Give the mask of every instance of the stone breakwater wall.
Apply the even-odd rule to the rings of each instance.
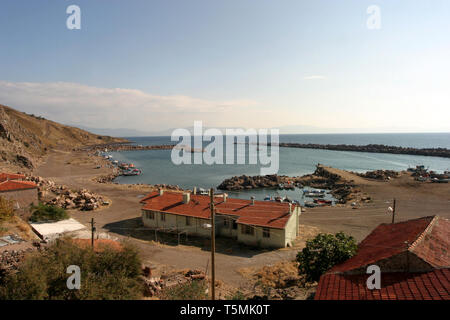
[[[279,147],[297,148],[314,149],[319,149],[339,151],[352,151],[359,152],[378,153],[401,154],[411,155],[432,156],[450,158],[450,149],[442,148],[420,148],[402,147],[382,145],[378,144],[360,145],[350,145],[342,144],[338,145],[324,144],[310,144],[288,143],[279,143]]]

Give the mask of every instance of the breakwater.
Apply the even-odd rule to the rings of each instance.
[[[369,152],[367,153],[381,153],[396,154],[428,156],[441,157],[450,158],[450,149],[444,148],[420,148],[402,147],[383,145],[378,144],[360,145],[353,145],[341,144],[337,145],[327,144],[311,144],[289,143],[278,143],[279,147],[294,148],[314,149],[318,149],[340,151]],[[266,145],[270,146],[272,144],[269,143]]]

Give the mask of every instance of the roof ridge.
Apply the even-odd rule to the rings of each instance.
[[[410,245],[409,246],[407,250],[411,252],[413,252],[413,249],[421,242],[422,242],[425,237],[426,234],[429,234],[439,218],[439,216],[438,215],[434,215],[433,218],[423,232],[421,232],[414,242]]]

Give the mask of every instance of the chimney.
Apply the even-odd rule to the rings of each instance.
[[[228,195],[229,194],[225,193],[223,195],[223,202],[226,202],[227,200]]]
[[[159,190],[159,194],[161,197],[164,193],[164,191],[161,187]]]
[[[291,215],[292,211],[292,203],[289,203],[289,212]]]
[[[190,202],[190,193],[183,193],[183,203],[186,204]]]
[[[193,189],[193,194],[196,195],[197,193],[197,189],[195,186]]]
[[[255,203],[255,197],[253,196],[251,197],[252,205],[256,204]]]

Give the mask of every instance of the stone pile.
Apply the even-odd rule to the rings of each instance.
[[[377,170],[373,171],[367,171],[369,172],[359,174],[359,176],[366,178],[385,181],[398,177],[398,172],[391,170]]]
[[[6,274],[7,273],[16,271],[18,269],[19,265],[23,259],[24,259],[26,254],[33,252],[36,249],[30,248],[26,248],[28,249],[18,250],[4,250],[4,251],[0,253],[0,277]]]
[[[53,205],[63,208],[68,209],[78,209],[86,211],[94,210],[104,205],[108,205],[108,202],[104,200],[102,196],[91,193],[87,190],[83,189],[79,191],[73,192],[67,189],[61,189],[61,193],[55,193],[58,195],[56,197],[46,203]]]
[[[97,194],[91,192],[85,189],[77,190],[72,190],[63,185],[57,185],[54,181],[46,180],[41,177],[28,176],[27,180],[35,182],[38,186],[38,197],[43,203],[60,207],[66,209],[78,209],[86,211],[94,210],[109,203],[103,199],[103,197]]]
[[[273,175],[259,176],[246,176],[248,175],[237,176],[224,180],[218,187],[218,189],[223,190],[231,191],[248,189],[267,188],[277,188],[280,183],[287,182],[288,177],[284,176],[279,176],[275,174]]]

